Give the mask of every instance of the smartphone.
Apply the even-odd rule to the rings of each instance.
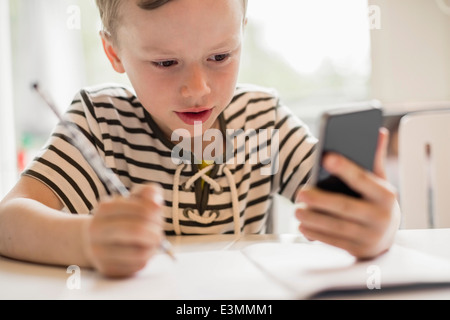
[[[325,190],[333,192],[338,192],[358,198],[362,196],[350,188],[338,178],[332,175],[322,167],[322,163],[324,155],[329,152],[339,153],[366,170],[373,171],[374,159],[378,141],[379,130],[383,122],[383,113],[381,105],[378,101],[372,101],[359,105],[354,105],[331,110],[323,113],[320,120],[318,150],[316,158],[316,162],[312,174],[312,183],[319,188]]]

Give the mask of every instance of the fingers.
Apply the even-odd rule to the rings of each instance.
[[[375,256],[383,251],[388,247],[390,242],[388,238],[387,233],[391,224],[391,215],[388,210],[380,211],[377,206],[371,205],[366,205],[368,210],[374,213],[370,219],[371,214],[365,214],[364,205],[359,204],[359,208],[363,208],[361,212],[352,207],[356,203],[352,203],[348,206],[349,212],[336,210],[332,212],[318,209],[306,204],[296,209],[296,218],[300,221],[299,230],[307,239],[319,241],[341,248],[358,258],[369,258]]]
[[[158,206],[162,206],[164,203],[163,193],[162,188],[158,184],[152,183],[153,184],[140,185],[138,186],[132,191],[131,196],[132,198],[136,198],[144,200],[151,202],[155,205]]]
[[[117,219],[107,223],[94,223],[91,228],[91,240],[93,245],[107,245],[130,246],[137,246],[145,248],[150,248],[161,241],[162,237],[161,226],[155,223],[144,223],[134,220],[119,220]]]
[[[322,191],[314,188],[315,189],[305,189],[299,192],[297,200],[307,205],[307,207],[312,208],[319,212],[326,212],[338,218],[343,219],[364,225],[377,218],[378,211],[373,206],[369,205],[363,200],[343,195],[339,193],[329,192]]]
[[[98,207],[94,212],[94,216],[98,219],[105,219],[111,221],[118,219],[141,220],[148,221],[155,220],[156,213],[161,209],[161,206],[149,201],[147,201],[135,198],[130,198],[114,197],[100,203]]]
[[[162,212],[163,200],[161,188],[155,184],[136,187],[128,198],[120,197],[115,197],[102,201],[95,211],[88,229],[88,247],[86,251],[91,258],[92,264],[95,268],[105,275],[115,277],[129,276],[143,268],[148,260],[157,252],[163,237],[162,218]]]
[[[161,186],[154,184],[147,185],[142,185],[135,188],[131,193],[130,198],[116,197],[105,199],[100,203],[98,208],[94,211],[94,215],[101,218],[113,219],[122,217],[124,214],[128,218],[144,219],[148,220],[155,218],[155,214],[159,213],[164,203]]]
[[[362,200],[335,193],[324,192],[316,189],[302,190],[299,194],[298,200],[305,204],[297,209],[295,214],[300,223],[299,229],[305,237],[311,240],[317,240],[346,250],[352,254],[359,257],[367,253],[367,249],[373,244],[377,242],[378,236],[383,233],[384,228],[388,223],[389,216],[380,214],[378,207],[366,202]]]
[[[359,258],[368,258],[373,257],[388,249],[395,233],[396,217],[394,210],[396,202],[396,190],[383,178],[385,149],[388,137],[385,131],[380,130],[380,141],[374,165],[377,174],[370,172],[361,168],[351,161],[339,155],[330,153],[324,159],[323,164],[326,170],[339,178],[352,189],[361,194],[362,198],[355,198],[339,193],[328,192],[315,188],[304,188],[297,193],[297,201],[303,203],[296,211],[296,217],[300,222],[299,230],[307,238],[311,240],[317,240],[343,249]]]
[[[391,202],[395,197],[395,191],[391,185],[384,179],[379,177],[372,173],[358,166],[354,163],[344,157],[337,154],[328,154],[324,159],[324,166],[327,171],[338,177],[352,189],[361,194],[363,198],[370,201],[382,203],[385,202]]]
[[[362,259],[370,257],[376,255],[376,253],[367,250],[371,243],[369,239],[374,237],[367,237],[367,236],[356,238],[345,236],[345,235],[350,233],[332,233],[318,229],[315,229],[310,226],[306,226],[306,224],[302,222],[302,223],[299,227],[299,231],[308,239],[312,239],[318,241],[329,244],[347,251],[354,256]]]
[[[102,257],[101,263],[98,263],[96,267],[99,272],[108,277],[127,277],[134,274],[145,267],[148,261],[157,251],[157,247],[155,245],[150,251],[149,249],[136,246],[131,247],[129,246],[121,246],[116,245],[112,246],[102,246],[96,247],[94,254],[99,257]]]

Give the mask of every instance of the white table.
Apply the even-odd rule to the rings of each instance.
[[[0,300],[25,299],[29,300],[40,299],[181,299],[269,299],[289,300],[293,298],[292,294],[271,280],[256,268],[252,272],[253,279],[247,279],[251,285],[237,281],[233,276],[234,269],[241,270],[238,260],[230,266],[229,274],[215,274],[213,269],[202,270],[203,265],[198,265],[193,272],[183,271],[183,281],[178,282],[176,277],[160,279],[154,275],[147,274],[124,280],[115,280],[107,279],[90,270],[80,270],[81,288],[77,290],[72,273],[67,273],[67,268],[34,264],[0,257]],[[207,252],[217,252],[239,250],[247,246],[264,242],[286,243],[307,242],[301,235],[289,234],[280,235],[251,235],[238,238],[232,235],[196,236],[168,237],[172,243],[176,254],[192,253],[198,257]],[[396,244],[450,259],[450,229],[435,229],[431,230],[399,230],[396,240]],[[329,295],[320,295],[314,298],[322,299],[450,299],[450,285],[427,288],[411,288],[393,291],[363,292],[353,293],[349,292]],[[232,262],[223,260],[215,262],[219,265]],[[236,290],[221,288],[228,284]],[[191,284],[195,282],[195,289]],[[188,279],[191,275],[194,279]]]

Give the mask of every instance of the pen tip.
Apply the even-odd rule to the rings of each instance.
[[[164,252],[171,257],[174,262],[176,260],[174,252],[173,253],[172,248],[170,242],[166,239],[165,239],[161,242],[161,246]]]
[[[37,82],[36,82],[32,84],[32,89],[37,90],[39,86]]]
[[[176,261],[176,258],[174,254],[171,250],[168,250],[167,253],[171,258],[173,261]]]

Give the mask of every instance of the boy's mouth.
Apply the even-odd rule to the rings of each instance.
[[[194,122],[199,122],[203,123],[207,121],[211,115],[213,109],[199,109],[199,111],[179,112],[175,112],[180,119],[185,123],[188,125],[193,125],[196,123]]]

